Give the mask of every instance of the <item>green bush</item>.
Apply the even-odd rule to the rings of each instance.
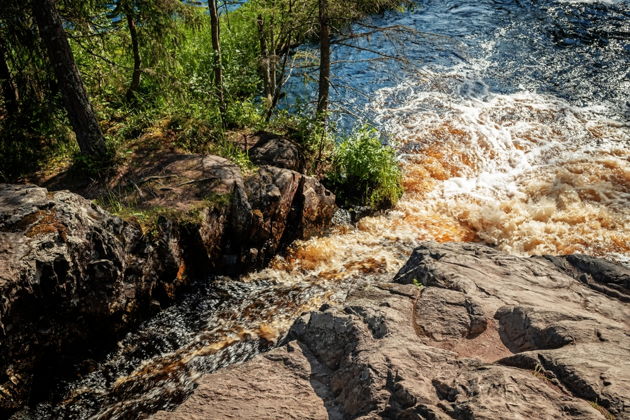
[[[394,150],[389,146],[382,145],[378,137],[378,133],[374,128],[363,127],[338,145],[334,152],[332,160],[332,169],[327,178],[327,183],[335,192],[340,205],[348,207],[359,205],[369,206],[374,209],[381,209],[394,206],[402,195],[403,191],[401,183],[402,177],[400,169],[397,163]]]

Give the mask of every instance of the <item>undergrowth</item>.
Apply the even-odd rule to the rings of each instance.
[[[368,206],[376,210],[394,206],[402,195],[402,175],[396,157],[394,149],[381,143],[377,132],[374,128],[364,127],[355,132],[345,139],[334,149],[331,164],[331,169],[326,178],[327,185],[336,193],[339,204],[346,207],[359,205]]]

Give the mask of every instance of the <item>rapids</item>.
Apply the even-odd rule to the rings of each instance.
[[[128,334],[102,361],[85,362],[79,378],[59,382],[45,402],[21,412],[15,418],[85,417],[108,418],[131,417],[176,405],[193,389],[197,376],[246,359],[279,343],[295,318],[303,312],[340,301],[351,287],[394,275],[419,241],[480,241],[517,255],[587,253],[630,264],[630,2],[626,0],[590,1],[520,0],[420,0],[411,11],[384,14],[367,20],[369,25],[396,29],[353,41],[364,49],[335,46],[333,96],[337,109],[345,114],[338,123],[343,126],[369,121],[388,134],[390,143],[397,148],[404,171],[405,196],[393,210],[360,220],[356,226],[339,224],[325,237],[296,242],[284,256],[278,256],[268,268],[239,280],[217,279]],[[289,88],[288,103],[313,91],[314,85],[303,82],[297,69]],[[406,57],[405,61],[390,61],[369,50]]]

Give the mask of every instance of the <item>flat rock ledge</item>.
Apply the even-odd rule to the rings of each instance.
[[[378,283],[356,289],[341,308],[329,308],[303,315],[293,326],[287,344],[247,362],[201,377],[193,395],[172,412],[157,412],[154,419],[206,419],[210,418],[259,419],[560,419],[630,419],[630,308],[625,300],[630,273],[627,268],[586,256],[524,258],[507,255],[482,245],[457,243],[443,244],[428,242],[419,247],[391,283]]]

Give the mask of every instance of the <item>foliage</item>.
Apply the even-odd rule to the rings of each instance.
[[[412,280],[412,284],[420,289],[422,289],[426,286],[416,278],[413,278]]]
[[[383,145],[378,137],[378,133],[374,128],[363,127],[346,139],[336,148],[332,160],[332,168],[327,178],[328,185],[334,190],[341,205],[345,206],[366,205],[374,209],[380,209],[395,205],[401,196],[403,191],[401,184],[402,177],[394,151],[391,147]]]
[[[170,0],[57,0],[57,6],[63,19],[75,60],[110,149],[119,155],[148,133],[162,132],[165,144],[188,152],[212,152],[231,158],[245,168],[252,167],[247,155],[226,142],[226,130],[270,128],[293,136],[300,142],[309,160],[308,170],[319,175],[328,169],[334,146],[333,127],[325,127],[313,120],[308,107],[276,112],[270,122],[271,111],[262,76],[262,64],[265,60],[278,69],[276,94],[280,95],[283,83],[283,59],[294,53],[299,45],[317,38],[317,0],[251,0],[237,10],[221,17],[221,29],[224,78],[227,105],[226,128],[222,123],[213,83],[211,34],[207,10],[190,1]],[[100,174],[105,166],[79,156],[56,82],[38,38],[38,32],[31,16],[29,2],[17,0],[4,0],[0,12],[0,46],[6,50],[5,58],[12,75],[12,80],[19,94],[19,114],[11,116],[4,114],[3,101],[0,97],[0,159],[3,163],[0,176],[4,181],[11,181],[61,160],[74,160],[76,170],[87,170],[91,176]],[[402,0],[331,0],[331,12],[340,29],[353,19],[400,4]],[[136,22],[139,51],[142,60],[140,85],[131,104],[126,95],[132,77],[134,61],[131,51],[131,37],[125,16],[130,13]],[[264,55],[259,41],[263,35],[270,49]],[[259,17],[266,23],[261,33]]]
[[[277,115],[271,122],[268,129],[272,131],[281,132],[288,136],[300,145],[305,161],[306,166],[305,170],[312,175],[323,176],[330,167],[330,162],[335,147],[334,126],[330,125],[326,126],[304,107],[299,105],[294,112],[290,113],[285,110],[280,111]]]

